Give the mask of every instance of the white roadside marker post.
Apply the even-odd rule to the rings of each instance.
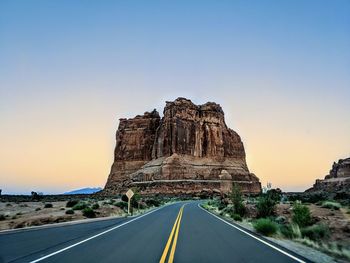
[[[126,195],[128,199],[128,215],[130,215],[130,211],[131,199],[133,197],[134,193],[130,188],[126,193]]]

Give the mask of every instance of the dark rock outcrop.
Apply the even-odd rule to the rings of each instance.
[[[233,182],[239,183],[244,192],[255,193],[260,192],[261,188],[259,180],[255,175],[250,173],[246,164],[244,147],[239,135],[227,127],[224,120],[224,113],[219,104],[209,102],[203,105],[195,105],[189,99],[179,98],[172,102],[167,102],[164,111],[164,117],[160,119],[159,114],[155,111],[130,119],[121,119],[116,137],[115,158],[105,188],[105,193],[120,193],[131,187],[136,186],[140,188],[142,192],[152,194],[199,194],[203,192],[211,193],[227,193],[230,189]]]
[[[349,192],[350,190],[350,158],[345,158],[347,159],[341,159],[337,162],[338,163],[334,162],[332,168],[329,173],[329,174],[325,176],[325,179],[321,180],[320,179],[316,180],[316,181],[312,188],[308,189],[307,192],[320,191],[328,192],[332,193],[343,192]]]

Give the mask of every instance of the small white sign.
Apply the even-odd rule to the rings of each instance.
[[[126,193],[126,197],[127,196],[129,200],[133,197],[134,193],[130,188]]]

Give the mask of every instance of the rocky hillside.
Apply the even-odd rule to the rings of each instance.
[[[316,181],[312,188],[308,189],[307,192],[319,191],[330,192],[347,192],[347,194],[350,190],[350,158],[345,158],[347,159],[341,159],[337,162],[334,162],[332,168],[329,173],[329,174],[325,176],[325,179],[321,180],[316,180]]]
[[[138,186],[145,194],[174,194],[227,193],[230,189],[233,181],[238,183],[244,192],[255,193],[260,192],[261,188],[259,180],[254,174],[250,173],[246,163],[244,147],[240,137],[236,132],[228,128],[224,119],[224,113],[220,105],[212,102],[201,105],[195,105],[189,99],[179,98],[172,102],[166,102],[162,119],[156,110],[128,119],[121,119],[116,135],[116,145],[113,165],[105,187],[105,193],[120,193],[131,187]]]

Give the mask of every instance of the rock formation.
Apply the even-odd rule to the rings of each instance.
[[[326,175],[324,180],[319,180],[321,179],[316,180],[316,181],[312,188],[308,189],[307,192],[315,191],[319,191],[332,192],[350,191],[350,158],[345,158],[347,159],[341,159],[337,162],[338,163],[334,162],[332,168],[329,173],[330,174]]]
[[[250,173],[246,164],[244,147],[239,135],[227,127],[224,120],[224,113],[220,105],[211,102],[201,105],[195,105],[189,99],[179,98],[172,102],[166,102],[162,120],[157,111],[147,112],[144,115],[129,119],[121,119],[116,136],[116,145],[113,165],[105,187],[105,193],[121,193],[131,187],[138,187],[144,194],[200,194],[204,192],[209,194],[218,193],[226,193],[231,190],[232,182],[239,184],[243,192],[252,193],[259,193],[261,189],[260,181],[254,174]]]

